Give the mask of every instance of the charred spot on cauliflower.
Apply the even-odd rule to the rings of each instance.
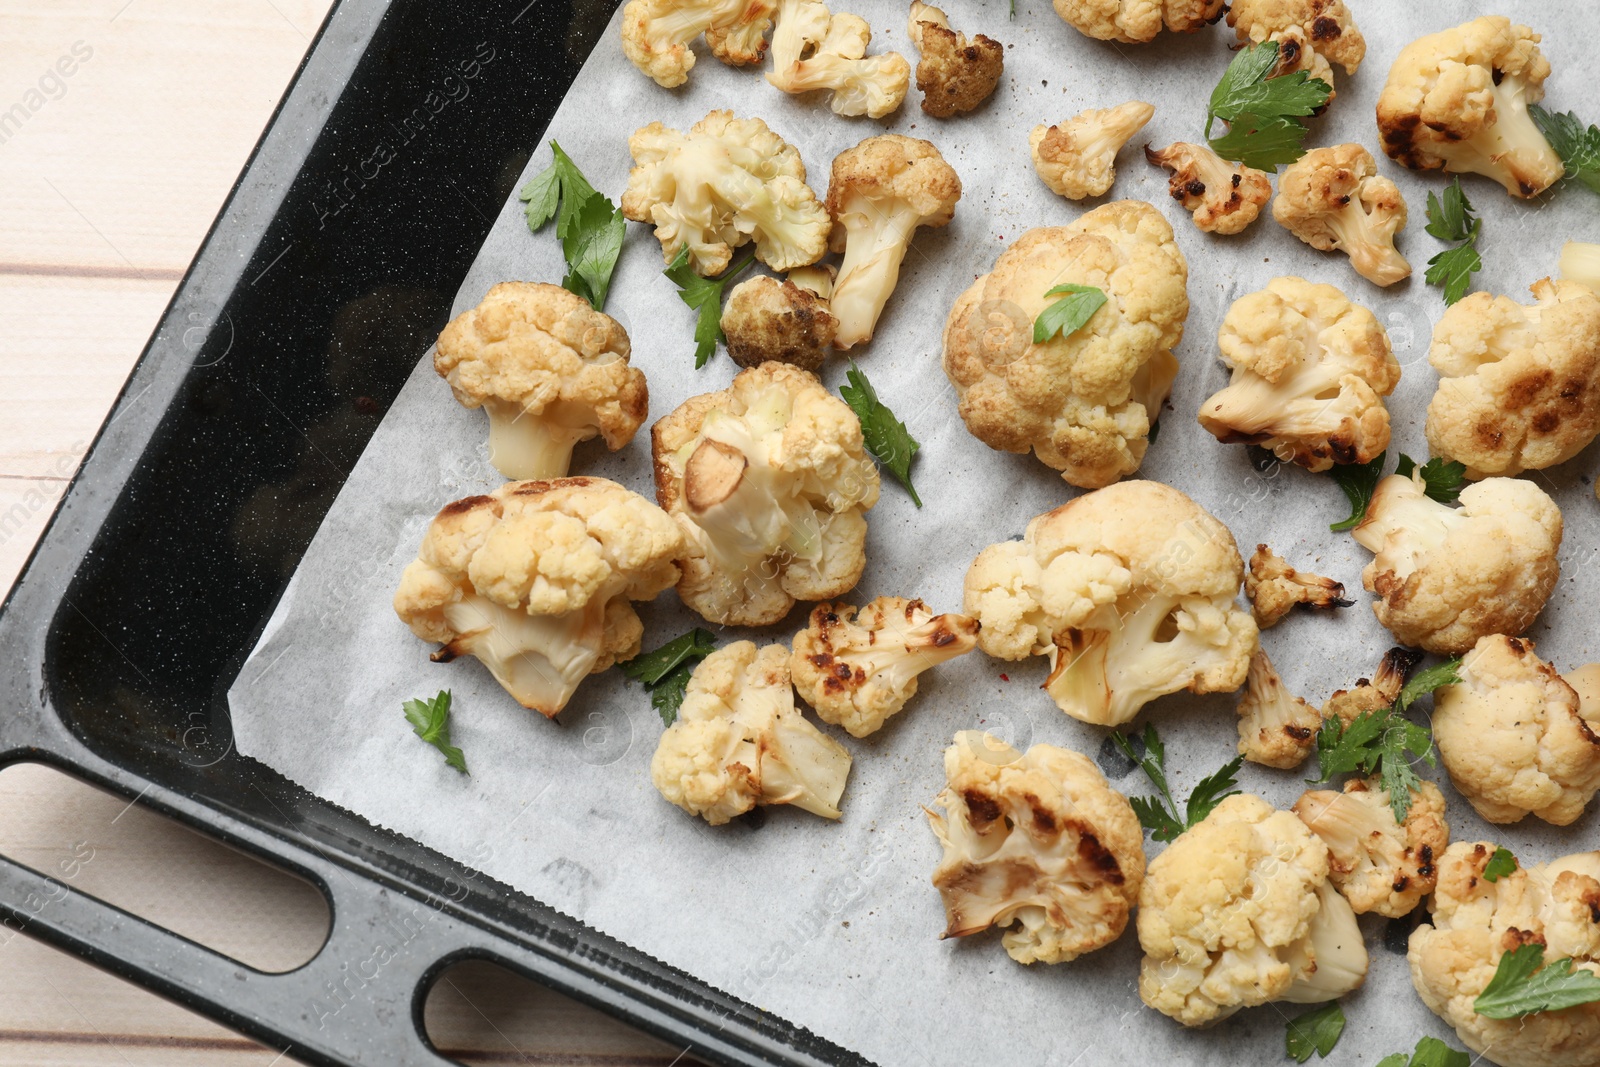
[[[740,66],[761,62],[767,47],[764,35],[771,24],[774,0],[629,0],[622,17],[621,34],[624,53],[635,66],[663,87],[672,88],[684,83],[696,60],[690,44],[703,33],[716,58],[729,65]]]
[[[907,35],[922,55],[916,69],[916,87],[923,93],[922,110],[932,116],[942,118],[973,110],[992,94],[1003,72],[1004,46],[993,38],[980,34],[970,38],[953,30],[944,11],[919,0],[911,2]]]
[[[837,321],[830,312],[827,299],[788,280],[781,281],[761,274],[734,287],[723,310],[721,324],[730,357],[742,367],[755,367],[769,361],[784,363],[815,373],[822,366],[836,331]]]
[[[1356,272],[1379,286],[1388,286],[1411,275],[1411,266],[1394,247],[1394,239],[1407,223],[1407,207],[1398,187],[1391,180],[1377,175],[1375,160],[1365,148],[1354,143],[1311,150],[1283,171],[1272,210],[1275,219],[1302,241],[1322,251],[1341,251],[1348,255]]]
[[[1146,43],[1154,39],[1164,28],[1175,33],[1192,33],[1218,21],[1226,10],[1225,0],[1054,0],[1054,8],[1059,17],[1085,35],[1096,39],[1130,43]]]
[[[1344,599],[1345,590],[1343,584],[1326,577],[1297,570],[1263,544],[1258,544],[1249,561],[1249,570],[1245,577],[1245,593],[1252,606],[1252,613],[1259,627],[1264,630],[1275,625],[1298,605],[1317,607],[1349,607],[1353,602]]]
[[[1208,147],[1184,142],[1176,142],[1163,149],[1153,150],[1147,144],[1145,153],[1148,163],[1172,171],[1168,191],[1192,216],[1197,227],[1203,231],[1225,235],[1238,234],[1254,222],[1272,195],[1271,179],[1265,172],[1224,160]]]
[[[895,111],[903,101],[910,79],[910,65],[898,52],[867,57],[866,50],[872,36],[867,21],[853,14],[833,14],[821,0],[777,0],[776,25],[772,40],[773,69],[765,76],[770,84],[791,95],[821,90],[831,92],[830,106],[835,115],[881,117]]]
[[[1053,193],[1075,200],[1103,195],[1111,188],[1115,177],[1114,161],[1117,153],[1154,116],[1154,106],[1141,101],[1131,101],[1106,109],[1088,109],[1061,125],[1036,125],[1029,136],[1030,149],[1035,171]]]
[[[1258,649],[1251,659],[1244,688],[1237,706],[1239,739],[1238,750],[1245,759],[1258,764],[1279,769],[1291,769],[1300,765],[1315,748],[1322,719],[1318,710],[1301,698],[1290,693],[1264,651]]]
[[[1424,655],[1419,650],[1396,646],[1386,653],[1372,679],[1361,678],[1351,690],[1336,690],[1324,704],[1321,713],[1323,720],[1340,719],[1344,726],[1348,726],[1362,714],[1387,709],[1395,703],[1409,674]]]
[[[1349,779],[1340,793],[1330,790],[1307,791],[1293,806],[1293,811],[1330,849],[1330,878],[1358,915],[1370,912],[1393,918],[1411,913],[1436,886],[1439,861],[1450,841],[1443,796],[1434,784],[1424,781],[1413,792],[1405,823],[1397,823],[1381,779]]]

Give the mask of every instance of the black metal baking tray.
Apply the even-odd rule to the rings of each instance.
[[[444,322],[455,291],[546,125],[614,10],[615,0],[522,0],[469,2],[344,0],[334,8],[0,615],[0,765],[29,759],[52,764],[300,874],[320,887],[331,903],[332,932],[317,958],[289,974],[261,974],[11,861],[0,859],[0,914],[6,922],[312,1064],[441,1064],[421,1030],[422,999],[433,976],[461,957],[490,958],[720,1064],[863,1063],[859,1058],[650,958],[442,856],[337,809],[233,750],[225,695],[333,499],[389,404]],[[285,708],[285,716],[322,714],[321,708]]]

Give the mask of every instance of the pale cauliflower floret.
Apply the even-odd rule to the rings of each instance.
[[[753,239],[758,259],[779,272],[816,262],[825,252],[831,224],[826,210],[806,183],[806,170],[798,152],[757,118],[737,120],[729,110],[714,110],[684,134],[655,122],[633,132],[628,148],[635,162],[621,205],[624,215],[633,221],[652,223],[668,263],[687,245],[690,265],[707,278],[721,273],[729,264],[734,249]]]
[[[1412,793],[1405,823],[1397,822],[1380,778],[1347,780],[1342,791],[1320,790],[1306,792],[1293,806],[1293,811],[1330,849],[1330,878],[1358,915],[1370,912],[1393,918],[1411,913],[1436,886],[1439,861],[1449,843],[1449,827],[1445,817],[1445,801],[1437,786],[1423,780]]]
[[[1085,722],[1112,727],[1127,722],[1150,700],[1185,688],[1197,693],[1234,691],[1244,682],[1259,634],[1253,619],[1235,605],[1244,567],[1228,529],[1180,491],[1153,481],[1129,481],[1085,495],[1030,521],[1023,539],[991,545],[978,555],[964,579],[965,612],[982,622],[978,643],[988,655],[1011,660],[1047,655],[1052,669],[1045,686],[1062,711]]]
[[[826,203],[834,224],[831,240],[833,250],[844,254],[830,300],[830,309],[839,322],[834,344],[841,350],[869,342],[881,313],[898,282],[900,266],[918,227],[944,227],[951,219],[962,191],[960,178],[931,142],[896,134],[883,134],[867,139],[834,157]]]
[[[427,530],[416,559],[405,568],[393,602],[395,611],[419,638],[444,646],[431,657],[441,663],[463,655],[475,656],[519,703],[552,718],[563,709],[583,679],[638,654],[643,627],[628,601],[652,599],[679,579],[675,559],[684,554],[684,538],[670,518],[645,499],[612,482],[594,477],[506,483],[491,495],[464,498],[442,508]]]
[[[1224,160],[1208,147],[1184,142],[1176,142],[1158,151],[1145,146],[1147,162],[1173,172],[1169,182],[1169,192],[1192,216],[1197,227],[1203,231],[1225,235],[1238,234],[1254,222],[1272,195],[1271,179],[1265,172]]]
[[[1575,688],[1536,655],[1531,640],[1495,635],[1480,639],[1458,668],[1462,683],[1438,689],[1434,695],[1433,729],[1440,756],[1456,787],[1486,821],[1511,824],[1530,814],[1552,824],[1564,826],[1576,821],[1600,785],[1600,707],[1583,702]]]
[[[922,601],[880,596],[860,611],[843,603],[821,605],[812,611],[808,627],[795,635],[791,669],[797,691],[824,722],[842,726],[855,737],[865,737],[880,729],[887,719],[900,711],[917,691],[918,674],[975,648],[979,625],[976,620],[957,614],[933,615]]]
[[[1164,27],[1171,32],[1192,33],[1217,21],[1226,9],[1224,0],[1054,0],[1054,10],[1063,20],[1089,37],[1126,43],[1145,43],[1154,39]]]
[[[1339,719],[1347,727],[1362,714],[1387,709],[1396,701],[1410,672],[1424,655],[1419,650],[1396,646],[1386,653],[1372,679],[1361,678],[1351,690],[1336,690],[1322,706],[1321,715],[1324,720]]]
[[[1316,607],[1347,607],[1352,603],[1344,598],[1344,584],[1322,576],[1292,568],[1264,544],[1258,544],[1249,562],[1249,570],[1245,577],[1245,591],[1258,626],[1262,629],[1273,627],[1297,605]]]
[[[1296,277],[1274,278],[1264,290],[1241,297],[1230,307],[1219,332],[1220,355],[1233,372],[1229,385],[1200,405],[1199,423],[1222,442],[1262,445],[1281,459],[1320,473],[1337,464],[1368,463],[1389,446],[1390,420],[1382,398],[1392,393],[1402,376],[1385,330],[1371,310],[1352,302],[1332,285],[1315,285]]]
[[[1227,15],[1227,23],[1234,28],[1241,46],[1276,41],[1280,50],[1279,68],[1273,76],[1304,69],[1312,77],[1333,85],[1331,62],[1338,62],[1349,76],[1355,74],[1365,56],[1366,42],[1343,0],[1234,0]]]
[[[820,90],[831,91],[830,106],[834,114],[879,118],[896,110],[903,100],[910,81],[910,63],[896,52],[866,57],[871,31],[867,22],[853,14],[832,14],[822,0],[777,0],[776,26],[772,41],[773,69],[765,75],[770,84],[791,95]]]
[[[1490,1019],[1475,1012],[1474,1002],[1494,977],[1501,955],[1528,943],[1543,943],[1546,963],[1571,956],[1575,969],[1600,974],[1600,852],[1589,851],[1523,867],[1492,882],[1483,879],[1483,871],[1496,850],[1494,844],[1457,842],[1444,853],[1432,902],[1432,924],[1419,926],[1411,935],[1408,955],[1413,983],[1424,1003],[1450,1025],[1467,1048],[1501,1067],[1594,1067],[1600,1043],[1600,1002],[1501,1020]]]
[[[1205,1026],[1224,1019],[1242,1008],[1277,1001],[1313,1003],[1337,999],[1363,982],[1369,961],[1353,911],[1329,882],[1329,851],[1293,813],[1275,810],[1255,795],[1230,796],[1152,861],[1139,895],[1137,930],[1144,953],[1139,988],[1144,1003],[1188,1026]]]
[[[1008,927],[1001,944],[1020,963],[1063,963],[1113,942],[1126,927],[1144,875],[1143,831],[1130,804],[1083,754],[1040,743],[1022,754],[980,730],[958,733],[943,757],[948,784],[936,800],[945,814],[927,813],[945,852],[932,880],[943,897],[948,920],[943,937],[963,937],[993,927]]]
[[[754,367],[771,360],[814,372],[822,366],[837,330],[837,321],[831,314],[827,300],[808,288],[760,274],[731,289],[720,320],[730,357],[742,367]]]
[[[1568,241],[1563,244],[1559,260],[1559,273],[1561,281],[1574,281],[1587,285],[1590,289],[1600,293],[1600,244]]]
[[[1381,597],[1372,606],[1377,617],[1402,643],[1446,656],[1464,653],[1487,634],[1522,634],[1542,610],[1559,576],[1558,552],[1564,529],[1556,502],[1531,482],[1491,477],[1462,491],[1458,510],[1427,498],[1419,470],[1411,479],[1394,474],[1380,482],[1368,506],[1365,519],[1352,531],[1355,540],[1375,555],[1363,572],[1363,587]]]
[[[740,641],[726,646],[706,657],[694,668],[676,721],[663,732],[651,762],[651,779],[666,800],[716,826],[759,805],[789,804],[825,818],[840,818],[839,803],[852,762],[845,748],[810,724],[795,707],[788,668],[788,650],[780,644],[759,649],[752,642]]]
[[[490,460],[507,479],[548,479],[567,475],[574,445],[599,435],[613,452],[630,442],[649,410],[645,374],[629,365],[630,341],[621,324],[561,287],[543,283],[509,282],[495,285],[479,305],[455,318],[440,335],[434,357],[435,370],[448,382],[458,402],[469,408],[484,407],[490,419]]]
[[[760,62],[766,50],[765,32],[770,25],[774,0],[630,0],[624,11],[621,26],[622,49],[632,63],[663,87],[672,88],[684,83],[696,60],[690,44],[703,33],[714,54],[724,63],[737,66]]]
[[[1411,275],[1411,266],[1394,247],[1394,239],[1407,223],[1407,207],[1398,187],[1389,179],[1377,175],[1374,157],[1358,143],[1312,149],[1282,172],[1272,216],[1299,239],[1319,250],[1346,252],[1357,273],[1380,286],[1388,286]]]
[[[1117,153],[1154,116],[1154,106],[1141,101],[1130,101],[1116,107],[1105,109],[1087,109],[1061,125],[1037,125],[1031,132],[1029,141],[1033,164],[1041,180],[1056,194],[1075,200],[1103,195],[1111,188],[1115,177],[1114,163]]]
[[[1317,735],[1322,719],[1318,710],[1301,698],[1290,693],[1264,651],[1258,649],[1251,660],[1244,688],[1237,706],[1239,740],[1238,751],[1246,760],[1278,769],[1291,769],[1300,765],[1315,748]]]
[[[919,0],[912,0],[908,23],[908,36],[922,55],[916,70],[917,87],[924,95],[921,107],[929,115],[942,118],[973,110],[992,94],[1002,74],[1004,49],[1000,42],[982,34],[970,38],[953,30],[944,11]]]
[[[1167,399],[1179,367],[1175,355],[1189,310],[1186,262],[1167,221],[1150,205],[1137,201],[1119,201],[1096,208],[1069,225],[1028,230],[1000,255],[992,268],[957,298],[945,325],[943,366],[957,393],[961,418],[974,436],[996,450],[1024,454],[1031,451],[1072,485],[1099,489],[1137,470],[1147,450],[1149,430]],[[1060,297],[1045,294],[1064,282],[1101,288],[1108,300],[1080,330],[1034,343],[1033,320]]]
[[[1545,279],[1531,286],[1537,303],[1524,306],[1509,298],[1474,292],[1447,309],[1434,330],[1428,359],[1442,379],[1428,409],[1426,434],[1433,454],[1465,463],[1469,476],[1506,475],[1547,468],[1576,456],[1600,434],[1600,295],[1581,283]]]
[[[1411,169],[1481,174],[1501,183],[1515,197],[1534,197],[1565,175],[1564,163],[1543,137],[1527,107],[1543,98],[1543,85],[1552,68],[1537,46],[1541,36],[1503,16],[1483,16],[1454,28],[1420,38],[1402,50],[1391,68],[1377,106],[1378,129],[1387,155]]]
[[[824,600],[844,595],[855,586],[865,565],[866,512],[879,498],[879,479],[875,463],[865,450],[860,421],[845,403],[829,393],[812,374],[784,364],[768,363],[741,372],[726,390],[693,397],[654,425],[652,433],[657,499],[683,530],[687,544],[678,591],[683,602],[711,622],[726,625],[764,626],[780,620],[798,600]]]

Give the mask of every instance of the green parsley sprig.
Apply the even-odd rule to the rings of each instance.
[[[529,231],[538,232],[552,217],[556,217],[556,230],[568,268],[563,287],[587,300],[597,310],[603,310],[613,272],[623,244],[626,226],[621,210],[587,181],[571,158],[552,140],[553,164],[528,182],[518,195],[525,203]]]
[[[1279,44],[1269,41],[1247,47],[1236,54],[1210,97],[1205,127],[1208,143],[1219,156],[1259,170],[1274,171],[1279,165],[1293,163],[1304,154],[1304,142],[1309,130],[1303,120],[1327,104],[1333,87],[1302,70],[1278,77],[1269,76],[1279,61]],[[1215,137],[1211,132],[1218,119],[1227,124],[1227,131]]]
[[[1502,955],[1494,976],[1474,1002],[1474,1012],[1491,1019],[1511,1019],[1538,1012],[1559,1010],[1600,1000],[1600,977],[1586,969],[1574,969],[1572,957],[1563,957],[1544,965],[1544,945],[1530,942]]]
[[[1402,1052],[1388,1055],[1378,1063],[1377,1067],[1472,1067],[1473,1059],[1468,1053],[1452,1048],[1440,1040],[1430,1036],[1421,1038],[1410,1056]]]
[[[464,774],[469,774],[461,748],[451,745],[449,721],[452,699],[450,690],[442,690],[432,700],[414,699],[406,701],[403,705],[404,714],[414,731],[423,741],[439,750],[443,754],[448,765]]]
[[[903,422],[899,421],[889,407],[882,403],[866,376],[852,360],[847,375],[847,383],[840,387],[840,395],[859,419],[867,449],[878,461],[906,490],[917,507],[921,509],[922,503],[913,485],[910,472],[911,460],[920,447]]]
[[[696,342],[695,369],[703,368],[713,355],[718,344],[726,341],[720,323],[724,290],[728,283],[753,263],[753,256],[747,256],[726,270],[719,277],[710,279],[700,276],[689,263],[689,249],[685,244],[664,271],[665,275],[678,286],[680,299],[698,314],[694,336]]]
[[[1144,827],[1152,831],[1153,839],[1170,843],[1186,830],[1205,818],[1225,798],[1238,793],[1236,776],[1242,765],[1242,758],[1236,757],[1216,772],[1199,782],[1189,796],[1180,816],[1180,809],[1168,785],[1164,763],[1164,747],[1154,726],[1147,724],[1143,736],[1145,755],[1138,755],[1127,735],[1115,730],[1111,736],[1121,752],[1141,768],[1160,794],[1130,798],[1130,802]]]
[[[1471,283],[1471,275],[1482,269],[1482,261],[1476,245],[1482,226],[1482,221],[1473,215],[1471,205],[1457,176],[1445,190],[1442,198],[1430,191],[1428,195],[1426,232],[1440,240],[1461,243],[1432,257],[1425,275],[1428,285],[1443,286],[1445,303],[1451,306],[1465,295]]]
[[[1600,128],[1592,124],[1586,127],[1574,113],[1551,113],[1534,104],[1529,109],[1538,127],[1565,164],[1565,178],[1579,181],[1600,194]]]
[[[1507,849],[1499,846],[1485,865],[1482,876],[1485,881],[1495,883],[1501,878],[1514,873],[1518,868],[1518,863],[1513,853]]]
[[[1306,1063],[1314,1052],[1325,1059],[1336,1045],[1346,1025],[1346,1018],[1338,1002],[1330,1002],[1304,1012],[1288,1021],[1286,1032],[1286,1055],[1300,1064]]]
[[[1434,500],[1443,503],[1452,503],[1456,501],[1466,483],[1466,466],[1458,461],[1447,461],[1440,458],[1430,458],[1420,469],[1425,495]],[[1419,468],[1410,457],[1402,453],[1395,473],[1410,478]]]
[[[685,694],[687,685],[696,663],[716,650],[715,638],[709,631],[698,627],[657,648],[620,664],[620,668],[627,677],[643,684],[650,694],[651,702],[666,726],[673,725]]]
[[[1340,487],[1350,504],[1351,514],[1348,518],[1330,525],[1330,531],[1342,532],[1352,529],[1363,521],[1372,496],[1381,477],[1387,456],[1385,451],[1367,464],[1336,465],[1327,472]]]
[[[1062,297],[1046,307],[1034,320],[1033,343],[1043,344],[1059,333],[1063,336],[1069,336],[1082,328],[1107,301],[1107,296],[1100,288],[1068,283],[1052,287],[1043,295]]]

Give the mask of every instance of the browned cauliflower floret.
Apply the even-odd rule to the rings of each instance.
[[[1172,171],[1168,193],[1190,213],[1201,231],[1227,235],[1237,234],[1254,222],[1272,195],[1271,178],[1264,172],[1224,160],[1208,147],[1184,142],[1177,142],[1160,151],[1145,147],[1146,158],[1152,164]]]
[[[435,370],[448,382],[457,400],[468,408],[482,407],[488,412],[490,460],[502,474],[511,479],[556,478],[567,475],[575,444],[599,435],[613,452],[629,443],[648,412],[648,393],[644,374],[629,364],[630,342],[622,325],[558,285],[507,281],[494,286],[479,305],[455,318],[440,335],[434,357]]]
[[[1111,188],[1115,176],[1114,163],[1117,152],[1154,116],[1154,106],[1141,101],[1131,101],[1106,109],[1090,109],[1059,125],[1033,127],[1029,141],[1033,164],[1041,179],[1056,194],[1075,200],[1103,195]]]
[[[1164,27],[1171,32],[1192,33],[1219,20],[1226,9],[1225,0],[1054,0],[1054,9],[1063,20],[1089,37],[1126,43],[1145,43],[1154,39]]]
[[[1382,398],[1392,393],[1402,376],[1385,329],[1370,310],[1352,302],[1335,287],[1288,276],[1273,279],[1264,290],[1242,296],[1228,309],[1217,339],[1224,362],[1233,370],[1229,385],[1201,404],[1198,422],[1223,443],[1260,444],[1281,459],[1320,473],[1337,464],[1368,463],[1385,450],[1390,442],[1390,419]]]
[[[798,600],[823,600],[842,596],[855,586],[865,565],[866,510],[878,501],[879,477],[874,461],[865,450],[860,421],[845,403],[828,392],[812,374],[784,364],[768,363],[738,373],[728,389],[693,397],[652,426],[657,499],[683,529],[687,543],[678,592],[684,603],[711,622],[726,625],[764,626],[780,620]]]
[[[1391,180],[1377,175],[1374,157],[1358,143],[1312,149],[1282,172],[1272,210],[1275,219],[1302,241],[1320,250],[1346,252],[1357,273],[1380,286],[1388,286],[1411,275],[1411,266],[1392,244],[1397,234],[1405,228],[1408,208],[1398,188]]]
[[[919,674],[976,647],[979,622],[961,614],[933,615],[921,600],[879,596],[860,611],[844,603],[819,605],[811,614],[808,627],[795,635],[791,667],[795,688],[823,721],[842,726],[856,738],[876,732],[916,694]]]
[[[1333,86],[1331,63],[1338,62],[1349,76],[1355,74],[1365,56],[1366,42],[1343,0],[1232,0],[1227,17],[1228,24],[1235,28],[1239,44],[1248,45],[1271,41],[1279,45],[1279,65],[1272,77],[1304,69],[1311,76]]]
[[[444,507],[430,524],[415,560],[406,567],[394,598],[394,610],[419,638],[444,646],[431,658],[442,663],[463,655],[475,656],[519,703],[552,718],[561,711],[585,677],[638,654],[643,628],[629,601],[652,599],[679,579],[675,560],[684,553],[684,538],[670,518],[650,502],[612,482],[592,477],[506,483],[491,495],[463,498]]]
[[[1501,183],[1515,197],[1534,197],[1565,175],[1564,163],[1546,141],[1527,108],[1543,98],[1543,85],[1552,68],[1537,46],[1541,36],[1503,16],[1482,16],[1463,25],[1418,39],[1402,50],[1391,68],[1377,106],[1378,129],[1387,155],[1411,169],[1481,174]]]
[[[940,8],[912,0],[907,31],[913,44],[922,54],[916,70],[916,86],[924,95],[921,107],[926,114],[942,118],[973,110],[993,93],[1003,71],[1004,48],[1001,43],[983,34],[970,38],[953,30],[945,13]]]
[[[1428,409],[1426,432],[1433,454],[1465,463],[1469,477],[1511,475],[1552,466],[1574,457],[1600,434],[1600,295],[1579,282],[1542,280],[1531,288],[1537,302],[1531,306],[1481,292],[1470,295],[1448,308],[1434,329],[1428,360],[1442,378]]]
[[[722,313],[721,324],[730,357],[742,367],[754,367],[771,360],[815,372],[822,366],[838,325],[829,310],[828,301],[809,289],[762,274],[733,287]]]
[[[1600,711],[1592,700],[1586,705],[1574,687],[1535,654],[1532,641],[1494,634],[1480,639],[1459,665],[1460,684],[1443,687],[1434,693],[1433,728],[1441,759],[1455,786],[1485,820],[1495,823],[1513,823],[1530,814],[1558,826],[1575,822],[1600,786]]]
[[[1089,758],[1067,749],[1041,744],[1022,754],[980,730],[960,732],[943,756],[948,785],[936,800],[945,814],[927,813],[945,852],[932,880],[943,896],[948,919],[944,937],[962,937],[993,927],[1009,927],[1001,941],[1018,963],[1063,963],[1113,942],[1126,927],[1144,875],[1143,831],[1129,801],[1110,786]]]
[[[1245,577],[1245,592],[1252,605],[1252,612],[1259,627],[1265,629],[1274,626],[1297,605],[1317,607],[1348,607],[1352,602],[1344,599],[1344,584],[1319,575],[1297,570],[1263,544],[1258,544],[1249,562],[1249,570]]]
[[[895,111],[902,103],[910,81],[910,65],[898,52],[866,56],[872,32],[866,20],[852,14],[832,14],[822,0],[777,0],[776,25],[772,40],[773,69],[766,76],[768,82],[786,93],[797,94],[820,90],[831,92],[830,107],[835,114],[878,118]]]
[[[1237,706],[1239,740],[1238,751],[1246,760],[1278,769],[1291,769],[1300,765],[1316,746],[1317,735],[1322,719],[1317,709],[1299,697],[1289,693],[1265,652],[1258,648],[1251,660],[1244,688]]]
[[[1326,720],[1338,717],[1346,727],[1364,713],[1382,710],[1392,706],[1399,696],[1408,675],[1424,655],[1418,650],[1397,646],[1386,652],[1372,680],[1361,678],[1351,690],[1336,690],[1324,704],[1321,710],[1322,719]]]
[[[624,11],[620,30],[624,52],[632,63],[663,87],[673,88],[684,83],[696,60],[690,44],[703,33],[714,55],[724,63],[737,66],[761,62],[767,47],[764,35],[771,24],[774,0],[630,0]]]
[[[1424,780],[1412,793],[1405,823],[1396,822],[1387,792],[1378,778],[1347,780],[1342,793],[1328,790],[1307,791],[1293,806],[1294,813],[1328,846],[1330,853],[1330,878],[1358,914],[1373,912],[1392,918],[1410,914],[1435,887],[1438,863],[1450,841],[1443,796],[1435,785]]]
[[[687,245],[690,264],[703,277],[717,276],[728,266],[734,249],[753,239],[757,258],[775,270],[787,270],[816,262],[826,251],[830,228],[829,214],[806,183],[806,170],[798,152],[758,118],[736,119],[730,110],[714,110],[684,134],[655,122],[634,132],[628,146],[635,163],[620,207],[631,221],[652,223],[668,264]]]
[[[1022,235],[956,301],[944,328],[944,369],[957,391],[960,415],[971,433],[993,449],[1021,454],[1031,451],[1072,485],[1101,488],[1138,469],[1148,446],[1149,430],[1171,390],[1179,366],[1173,351],[1181,340],[1188,312],[1187,265],[1169,224],[1152,206],[1139,201],[1119,201],[1096,208],[1068,226],[1033,229]],[[1081,329],[1034,343],[1034,319],[1059,297],[1046,294],[1062,282],[1101,288],[1108,300]]]

